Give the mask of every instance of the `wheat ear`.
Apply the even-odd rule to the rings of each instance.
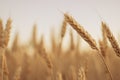
[[[66,13],[63,15],[65,16],[65,20],[72,26],[83,39],[91,46],[91,48],[98,50],[97,45],[96,47],[96,42],[95,41],[87,31],[85,31],[85,29],[79,24],[77,22],[74,18]]]
[[[105,22],[100,23],[104,26],[103,27],[105,30],[107,37],[111,44],[113,49],[114,49],[114,50],[116,54],[116,55],[120,57],[120,48],[117,42],[117,41],[113,35],[109,28],[105,23]]]

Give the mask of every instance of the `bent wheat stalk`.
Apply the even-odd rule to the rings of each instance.
[[[112,76],[108,67],[107,64],[106,64],[104,59],[96,45],[96,42],[95,41],[87,31],[85,31],[83,27],[79,24],[78,23],[74,18],[66,13],[65,12],[64,16],[67,22],[71,25],[73,29],[75,29],[80,36],[90,45],[92,49],[94,49],[98,51],[98,55],[101,59],[105,67],[107,73],[105,73],[109,75],[109,79],[112,80]]]

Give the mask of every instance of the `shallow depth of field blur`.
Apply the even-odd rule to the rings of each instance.
[[[74,17],[95,40],[97,42],[97,46],[99,46],[99,40],[103,38],[101,27],[101,21],[105,21],[109,27],[112,32],[118,43],[119,45],[120,41],[120,31],[119,33],[120,27],[119,28],[120,24],[119,25],[120,18],[119,13],[120,15],[120,1],[116,0],[90,0],[92,1],[86,0],[10,0],[1,0],[0,3],[0,18],[1,18],[3,22],[3,26],[5,26],[8,18],[12,18],[12,24],[11,28],[9,44],[5,50],[5,53],[8,71],[8,80],[107,80],[105,68],[101,61],[101,58],[97,55],[97,51],[92,49],[72,27],[68,24],[67,24],[65,33],[64,37],[61,38],[62,31],[61,33],[62,26],[64,19],[64,13],[67,13],[66,12]],[[116,56],[114,51],[109,42],[108,39],[106,44],[108,44],[105,54],[102,54],[104,58],[106,64],[107,64],[113,79],[114,80],[119,80],[120,78],[120,69],[119,71],[120,63],[120,57]]]

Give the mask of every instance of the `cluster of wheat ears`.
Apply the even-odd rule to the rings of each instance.
[[[101,23],[102,39],[99,40],[97,44],[93,37],[84,29],[84,27],[79,24],[73,17],[66,13],[64,13],[64,20],[63,20],[61,28],[59,37],[59,41],[56,40],[54,31],[51,31],[51,51],[47,51],[47,48],[45,47],[44,36],[41,36],[40,40],[38,43],[36,37],[37,33],[37,29],[36,25],[34,25],[32,37],[30,41],[29,40],[29,45],[19,45],[19,36],[17,33],[16,35],[13,42],[12,46],[8,49],[7,47],[9,40],[12,21],[10,18],[7,21],[5,29],[4,29],[1,18],[0,21],[0,80],[119,80],[120,71],[119,70],[120,62],[119,64],[120,50],[119,45],[109,28],[103,21]],[[69,25],[76,31],[78,35],[76,41],[75,41],[72,30],[70,30],[70,45],[69,49],[65,52],[62,48],[62,43],[64,39],[67,27],[67,25]],[[82,39],[90,45],[91,49],[86,49],[85,51],[81,51],[80,42],[82,41],[79,39]],[[33,53],[33,55],[32,56],[29,54]]]

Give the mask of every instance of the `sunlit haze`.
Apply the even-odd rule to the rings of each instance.
[[[63,20],[63,13],[61,12],[67,12],[75,18],[95,39],[99,39],[101,37],[100,30],[100,24],[101,20],[104,20],[109,26],[115,36],[117,37],[120,29],[120,7],[120,1],[118,0],[0,0],[0,18],[2,18],[5,26],[6,21],[10,16],[13,21],[12,26],[11,37],[13,38],[17,31],[18,33],[19,31],[20,37],[22,42],[27,41],[29,38],[30,40],[32,30],[33,28],[33,26],[36,22],[38,29],[38,38],[40,38],[40,35],[43,34],[47,40],[49,39],[51,28],[54,27],[57,33],[57,31],[59,31],[61,24]]]

